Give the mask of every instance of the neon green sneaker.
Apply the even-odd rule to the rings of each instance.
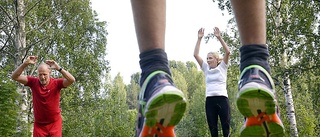
[[[182,118],[186,109],[186,100],[184,96],[183,92],[176,88],[171,79],[170,75],[162,71],[155,71],[148,76],[144,82],[141,88],[139,96],[139,110],[137,124],[137,136],[142,137],[175,137],[174,128],[180,121]],[[151,83],[151,81],[155,81],[155,84]]]
[[[250,65],[243,70],[240,76],[239,86],[239,90],[236,103],[239,111],[246,119],[246,120],[241,130],[240,135],[242,137],[280,137],[284,136],[284,128],[281,120],[276,112],[277,102],[275,98],[274,91],[274,84],[271,77],[267,71],[262,67],[258,65]]]

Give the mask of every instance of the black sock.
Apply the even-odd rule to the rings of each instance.
[[[270,75],[270,67],[268,62],[269,54],[268,48],[267,45],[263,45],[253,44],[251,45],[246,45],[241,47],[240,50],[240,58],[241,56],[240,65],[240,70],[242,73],[242,70],[246,67],[250,65],[258,65],[262,67],[268,71]]]
[[[143,83],[149,74],[157,70],[161,70],[171,75],[170,68],[169,70],[167,55],[163,49],[152,49],[154,50],[146,51],[144,52],[139,54],[140,59],[139,64],[140,62],[140,67],[142,71],[141,73],[140,86],[141,87]]]

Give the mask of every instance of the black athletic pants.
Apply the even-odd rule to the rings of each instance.
[[[212,137],[218,137],[218,115],[220,118],[220,120],[222,127],[224,137],[228,137],[229,136],[230,128],[230,106],[228,98],[224,96],[213,96],[211,97],[207,97],[205,106],[207,119],[208,124],[211,134]]]

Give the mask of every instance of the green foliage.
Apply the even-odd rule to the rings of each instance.
[[[318,1],[308,0],[289,1],[291,0],[271,1],[266,0],[267,18],[267,44],[269,45],[270,57],[269,61],[272,69],[272,75],[277,82],[277,96],[281,114],[286,130],[287,137],[290,133],[290,124],[289,119],[285,114],[287,113],[284,96],[284,91],[282,82],[288,74],[291,81],[293,98],[299,136],[319,136],[319,113],[319,89],[319,58],[320,52],[318,47],[319,43],[319,18],[320,6]],[[236,27],[232,26],[230,35],[231,41],[226,40],[233,52],[238,52],[240,43],[238,41],[238,47],[228,43],[235,43],[237,41],[233,38],[238,38],[238,33]],[[228,10],[230,14],[234,14],[231,12],[231,5],[225,0],[217,0],[218,5],[221,10]],[[232,62],[237,60],[238,55],[232,54],[231,59],[232,64],[234,63],[239,64],[239,62]],[[229,25],[235,24],[234,19],[231,19]],[[314,123],[311,119],[317,119]],[[232,115],[232,119],[236,118]],[[229,81],[227,86],[230,86]],[[232,100],[231,96],[228,97]]]
[[[66,108],[64,115],[64,121],[63,134],[65,136],[79,136],[83,137],[90,136],[120,137],[129,137],[134,136],[135,132],[135,122],[137,114],[137,110],[130,110],[126,102],[126,87],[122,80],[121,76],[117,75],[112,83],[106,84],[104,90],[102,90],[104,96],[93,98],[87,101],[82,101],[80,104],[82,105],[75,105],[71,107]]]
[[[84,132],[90,132],[94,133],[89,125],[95,123],[91,121],[98,116],[101,112],[94,112],[101,106],[91,103],[96,101],[101,102],[100,98],[105,97],[101,94],[102,80],[109,71],[109,62],[105,59],[106,43],[107,41],[106,22],[102,22],[97,19],[97,13],[91,9],[90,0],[62,1],[53,1],[49,0],[37,1],[0,1],[1,5],[0,28],[0,41],[2,46],[0,48],[0,67],[12,66],[4,71],[7,74],[21,64],[25,56],[34,55],[38,56],[39,63],[49,59],[55,60],[60,66],[75,76],[76,82],[66,89],[62,89],[61,104],[64,125],[63,132],[72,137],[76,131],[80,135]],[[21,115],[15,117],[17,122],[11,124],[16,124],[17,128],[11,128],[11,130],[19,129],[15,136],[23,136],[30,131],[33,121],[31,94],[27,94],[27,96],[20,96],[15,99],[18,104],[26,103],[28,107],[25,111],[16,112]],[[24,74],[29,75],[34,75],[37,65],[31,65],[26,69]],[[23,12],[20,21],[16,16],[20,5],[15,2],[22,2],[26,7],[21,7]],[[26,89],[22,86],[18,84],[17,92],[24,91],[30,91],[29,87]],[[28,121],[24,121],[20,118],[27,112]],[[61,74],[54,71],[53,77],[61,77]],[[25,102],[18,98],[23,98],[28,101]],[[24,35],[27,40],[23,43]],[[25,24],[25,30],[22,29]]]
[[[295,100],[295,108],[299,132],[300,137],[301,136],[318,136],[319,134],[319,129],[316,129],[316,126],[320,124],[318,120],[316,120],[319,113],[318,105],[316,105],[315,98],[317,98],[320,96],[316,97],[312,96],[315,92],[319,91],[317,85],[316,87],[316,83],[320,83],[319,78],[320,78],[318,74],[313,74],[309,72],[307,72],[301,76],[293,76],[292,79],[293,79],[292,83],[301,83],[299,84],[293,84],[292,87],[293,92]]]
[[[228,69],[227,82],[227,87],[228,95],[230,106],[231,117],[230,124],[231,128],[230,130],[231,136],[239,136],[239,133],[240,129],[244,123],[244,118],[239,112],[236,105],[236,98],[238,91],[238,81],[240,72],[239,71],[239,67],[236,65],[229,65]]]
[[[181,121],[177,126],[176,130],[177,136],[183,136],[187,137],[196,136],[203,137],[204,135],[208,136],[209,131],[207,126],[204,107],[205,95],[205,87],[204,80],[202,72],[199,72],[195,63],[191,62],[184,63],[177,61],[170,61],[169,65],[170,64],[173,75],[173,79],[178,88],[184,92],[189,101],[185,115]]]
[[[188,95],[189,101],[198,88],[199,90],[199,85],[201,85],[205,84],[205,81],[203,72],[198,70],[198,68],[194,62],[186,62],[187,70],[189,71],[186,71],[184,76],[188,85],[188,90],[187,88],[188,94]],[[204,92],[205,92],[205,90],[201,91]]]
[[[18,96],[17,92],[14,91],[16,91],[16,87],[14,83],[9,79],[7,74],[5,73],[7,68],[4,69],[4,71],[0,71],[0,117],[0,134],[3,136],[13,136],[17,132],[15,129],[17,125],[17,121],[16,119],[18,115],[18,108],[15,101]]]
[[[136,73],[131,76],[131,80],[129,85],[127,85],[127,90],[126,88],[127,94],[126,92],[127,98],[126,96],[126,101],[129,107],[129,109],[138,109],[138,99],[137,99],[139,92],[140,88],[139,85],[140,73]]]
[[[172,78],[178,88],[179,89],[183,92],[186,97],[188,97],[187,87],[187,83],[185,78],[184,78],[182,73],[176,69],[172,68],[171,71],[173,76]]]
[[[318,61],[319,55],[319,49],[315,44],[315,37],[319,37],[319,34],[314,31],[319,25],[317,15],[319,12],[319,6],[313,1],[306,0],[294,1],[285,0],[281,2],[279,6],[274,3],[268,3],[267,14],[267,35],[270,52],[270,60],[272,68],[272,73],[278,83],[277,85],[282,88],[277,89],[278,102],[280,107],[281,117],[285,125],[287,136],[290,136],[290,118],[286,116],[287,110],[285,104],[285,100],[283,97],[285,94],[283,89],[284,85],[279,81],[284,81],[285,77],[289,76],[291,83],[291,91],[294,102],[295,114],[299,136],[316,136],[317,131],[315,127],[317,124],[316,116],[319,111],[315,109],[318,105],[312,102],[315,101],[304,101],[307,100],[314,100],[320,96],[311,97],[318,88],[316,82],[320,83],[317,77],[320,65]],[[307,80],[311,78],[316,80]],[[277,23],[275,22],[281,20]]]
[[[0,20],[0,113],[0,134],[4,136],[30,136],[33,120],[30,94],[26,97],[29,108],[22,113],[19,106],[22,102],[22,96],[15,91],[30,91],[10,80],[9,75],[23,60],[28,55],[39,55],[39,62],[49,59],[55,60],[65,69],[75,76],[77,82],[62,91],[61,100],[61,105],[63,120],[63,136],[84,136],[130,137],[135,135],[135,123],[137,115],[137,96],[139,92],[139,84],[140,74],[136,73],[131,76],[131,81],[129,85],[124,84],[119,73],[112,82],[108,76],[109,62],[105,60],[107,39],[106,22],[100,22],[97,18],[97,14],[91,9],[89,0],[61,1],[44,0],[40,1],[24,1],[25,6],[25,32],[19,34],[16,5],[13,0],[1,1]],[[319,17],[320,7],[318,1],[306,0],[290,1],[281,1],[281,7],[267,1],[267,37],[270,53],[270,62],[272,69],[272,75],[276,82],[276,91],[282,119],[286,130],[286,136],[290,136],[290,122],[286,110],[283,86],[284,77],[289,76],[294,103],[296,119],[299,136],[320,136],[320,76],[319,49],[320,39],[320,32]],[[171,69],[173,78],[177,87],[183,91],[187,97],[188,103],[187,112],[176,128],[177,136],[186,137],[203,137],[210,136],[205,113],[205,83],[203,74],[194,62],[189,61],[185,63],[178,61],[168,61]],[[231,136],[238,137],[240,129],[244,122],[243,117],[238,111],[235,104],[239,72],[239,35],[233,18],[229,22],[230,29],[221,34],[231,50],[231,54],[228,72],[227,87],[231,110]],[[222,0],[213,0],[221,10],[226,10],[232,15],[230,1]],[[37,65],[27,67],[25,74],[34,75]],[[20,46],[17,39],[26,34],[26,46]],[[23,113],[28,113],[29,120],[24,122],[21,118]],[[62,77],[59,73],[54,72],[53,77]],[[281,16],[280,25],[274,22]]]
[[[109,100],[110,105],[109,110],[110,108],[113,113],[112,112],[110,116],[111,118],[111,124],[112,126],[109,131],[109,135],[114,136],[122,137],[125,136],[134,136],[135,132],[135,119],[133,118],[136,118],[137,111],[132,110],[128,110],[130,109],[126,103],[126,89],[122,79],[120,76],[116,76],[111,89]],[[125,132],[122,131],[127,131]]]
[[[201,137],[210,136],[210,132],[207,123],[205,111],[205,85],[199,85],[199,86],[198,90],[194,91],[195,92],[190,100],[189,112],[188,110],[186,113],[187,114],[184,118],[179,124],[177,130],[180,136],[197,137]],[[181,127],[181,131],[179,130]]]
[[[215,0],[211,0],[215,3],[217,1],[218,2],[218,6],[223,12],[223,10],[227,10],[229,14],[232,14],[232,10],[230,0]]]

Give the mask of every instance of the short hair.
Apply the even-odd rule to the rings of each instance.
[[[218,60],[217,65],[219,65],[223,59],[219,57],[221,56],[218,54],[220,53],[216,52],[210,51],[212,52],[207,53],[210,54]]]

